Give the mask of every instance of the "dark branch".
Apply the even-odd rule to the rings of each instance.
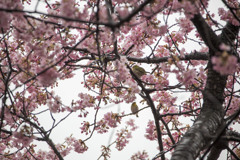
[[[199,14],[196,14],[191,20],[192,22],[195,26],[198,32],[205,43],[209,48],[211,50],[215,52],[217,52],[220,44],[220,41],[218,37],[206,22],[203,17]]]
[[[167,62],[169,58],[173,58],[171,57],[161,57],[147,58],[149,57],[143,58],[127,57],[128,60],[131,61],[142,63],[154,63],[158,64],[160,63]],[[185,57],[178,56],[179,60],[208,60],[209,58],[208,54],[200,52],[195,52],[190,54],[183,56]]]
[[[223,29],[221,35],[221,39],[226,43],[232,46],[234,44],[232,44],[233,42],[236,38],[239,32],[239,28],[240,26],[236,26],[232,24],[231,24],[229,21]]]

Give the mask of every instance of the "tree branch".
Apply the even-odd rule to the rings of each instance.
[[[217,52],[220,44],[220,41],[218,37],[206,22],[203,17],[199,14],[196,14],[191,20],[192,22],[195,26],[198,32],[205,43],[209,48],[211,50],[215,52]],[[210,56],[212,56],[211,54]]]
[[[206,99],[205,100],[203,106],[207,107],[206,105],[211,102],[213,106],[208,106],[208,109],[203,110],[193,125],[182,138],[177,145],[174,152],[172,157],[171,160],[192,160],[196,158],[202,149],[204,149],[211,141],[211,136],[214,136],[218,131],[219,126],[221,126],[223,122],[223,115],[221,110],[214,109],[212,108],[217,108],[221,107],[221,105],[215,97],[209,93],[205,93],[204,95]],[[214,102],[216,101],[217,103]]]
[[[131,57],[127,57],[128,60],[131,61],[142,63],[154,63],[158,64],[160,63],[167,62],[169,58],[173,58],[171,57],[161,57],[147,58],[149,57],[141,58]],[[179,60],[208,60],[209,58],[207,54],[202,52],[195,52],[190,54],[183,56],[185,57],[178,56]]]
[[[232,24],[229,22],[227,22],[227,23],[223,29],[221,34],[220,36],[221,38],[224,42],[225,43],[231,46],[233,46],[233,42],[236,38],[238,35],[240,26],[236,26]]]

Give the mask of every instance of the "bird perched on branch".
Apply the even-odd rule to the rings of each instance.
[[[139,109],[137,104],[135,103],[137,102],[133,102],[131,106],[131,110],[134,115],[135,113],[137,118],[138,116],[138,111]]]
[[[141,76],[146,75],[146,73],[145,69],[137,65],[134,65],[132,68],[133,73],[139,78],[141,78]]]

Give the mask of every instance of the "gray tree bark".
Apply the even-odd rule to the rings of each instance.
[[[217,160],[222,150],[224,150],[227,146],[228,141],[220,139],[220,136],[225,132],[222,132],[225,127],[224,115],[225,111],[222,105],[224,101],[224,90],[227,80],[227,76],[223,76],[213,70],[213,67],[211,61],[211,57],[215,55],[215,53],[221,51],[219,47],[220,44],[223,43],[233,46],[233,43],[237,36],[239,32],[239,27],[233,25],[229,23],[224,27],[220,36],[217,36],[211,28],[205,21],[200,14],[194,16],[191,20],[194,25],[205,43],[209,49],[209,57],[207,69],[208,70],[207,77],[206,86],[202,92],[203,96],[203,104],[200,115],[196,120],[193,125],[186,133],[181,139],[176,146],[172,156],[171,160],[191,160],[196,159],[200,152],[212,145],[208,159],[211,160]],[[230,54],[237,55],[233,49]]]

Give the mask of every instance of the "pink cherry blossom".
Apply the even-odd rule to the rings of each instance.
[[[214,66],[213,68],[222,75],[226,75],[233,74],[236,70],[238,65],[237,60],[237,58],[236,57],[232,55],[228,55],[226,58],[226,59],[222,57],[217,57],[215,56],[211,58],[213,59],[211,59]]]
[[[226,51],[230,51],[231,50],[230,46],[223,43],[221,43],[219,47],[221,50]]]
[[[179,24],[182,30],[182,31],[187,33],[191,32],[194,28],[191,22],[188,18],[178,18],[180,19],[176,21],[179,23]]]
[[[182,82],[187,86],[192,84],[196,81],[194,79],[196,76],[196,71],[194,70],[187,70],[189,71],[183,72],[183,77]]]
[[[26,135],[23,134],[25,133],[18,132],[14,132],[13,134],[16,139],[16,143],[20,143],[24,146],[29,146],[29,144],[33,141],[33,137],[30,137]]]
[[[49,99],[47,101],[47,105],[49,108],[50,112],[55,113],[59,112],[61,108],[61,100],[59,96],[55,96],[53,101]]]
[[[101,120],[96,123],[97,127],[94,129],[96,129],[98,133],[102,134],[108,132],[108,129],[111,127],[108,126],[106,121],[102,120]]]
[[[5,33],[10,27],[10,22],[12,19],[12,15],[5,12],[0,12],[0,16],[2,17],[0,20],[0,26],[3,30]]]
[[[77,153],[83,153],[88,150],[88,148],[85,143],[81,140],[76,140],[73,145],[74,149]]]
[[[121,151],[122,150],[123,150],[125,146],[129,143],[129,139],[132,138],[131,132],[129,132],[129,131],[125,129],[122,129],[118,132],[117,133],[116,146],[117,150]]]
[[[74,17],[76,9],[75,6],[75,0],[62,0],[61,5],[59,9],[60,10],[60,14],[66,17]]]
[[[104,120],[105,120],[107,125],[110,127],[114,128],[117,127],[117,123],[121,122],[120,121],[120,117],[117,116],[119,115],[111,112],[109,112],[104,115]]]
[[[149,121],[147,126],[146,131],[145,137],[150,140],[152,141],[157,139],[157,135],[156,128],[154,122],[155,121]]]
[[[126,122],[127,125],[131,127],[131,131],[134,131],[138,128],[140,127],[136,126],[135,121],[134,123],[134,119],[130,119],[130,120]]]
[[[81,128],[80,126],[81,132],[81,133],[85,133],[87,136],[90,132],[90,126],[89,122],[84,121],[82,124]]]
[[[138,152],[131,156],[131,160],[137,160],[144,159],[148,159],[149,157],[146,151],[141,151],[143,152],[138,151]]]
[[[129,75],[128,68],[127,70],[126,64],[127,60],[126,57],[123,56],[119,59],[121,60],[116,60],[114,64],[117,70],[116,77],[119,82],[124,81],[126,81],[128,79]]]
[[[42,86],[47,87],[53,84],[60,75],[57,71],[56,69],[52,68],[49,69],[45,71],[44,70],[39,68],[38,71],[40,71],[40,74],[37,79],[38,79],[39,82]],[[44,73],[41,73],[42,72]]]

